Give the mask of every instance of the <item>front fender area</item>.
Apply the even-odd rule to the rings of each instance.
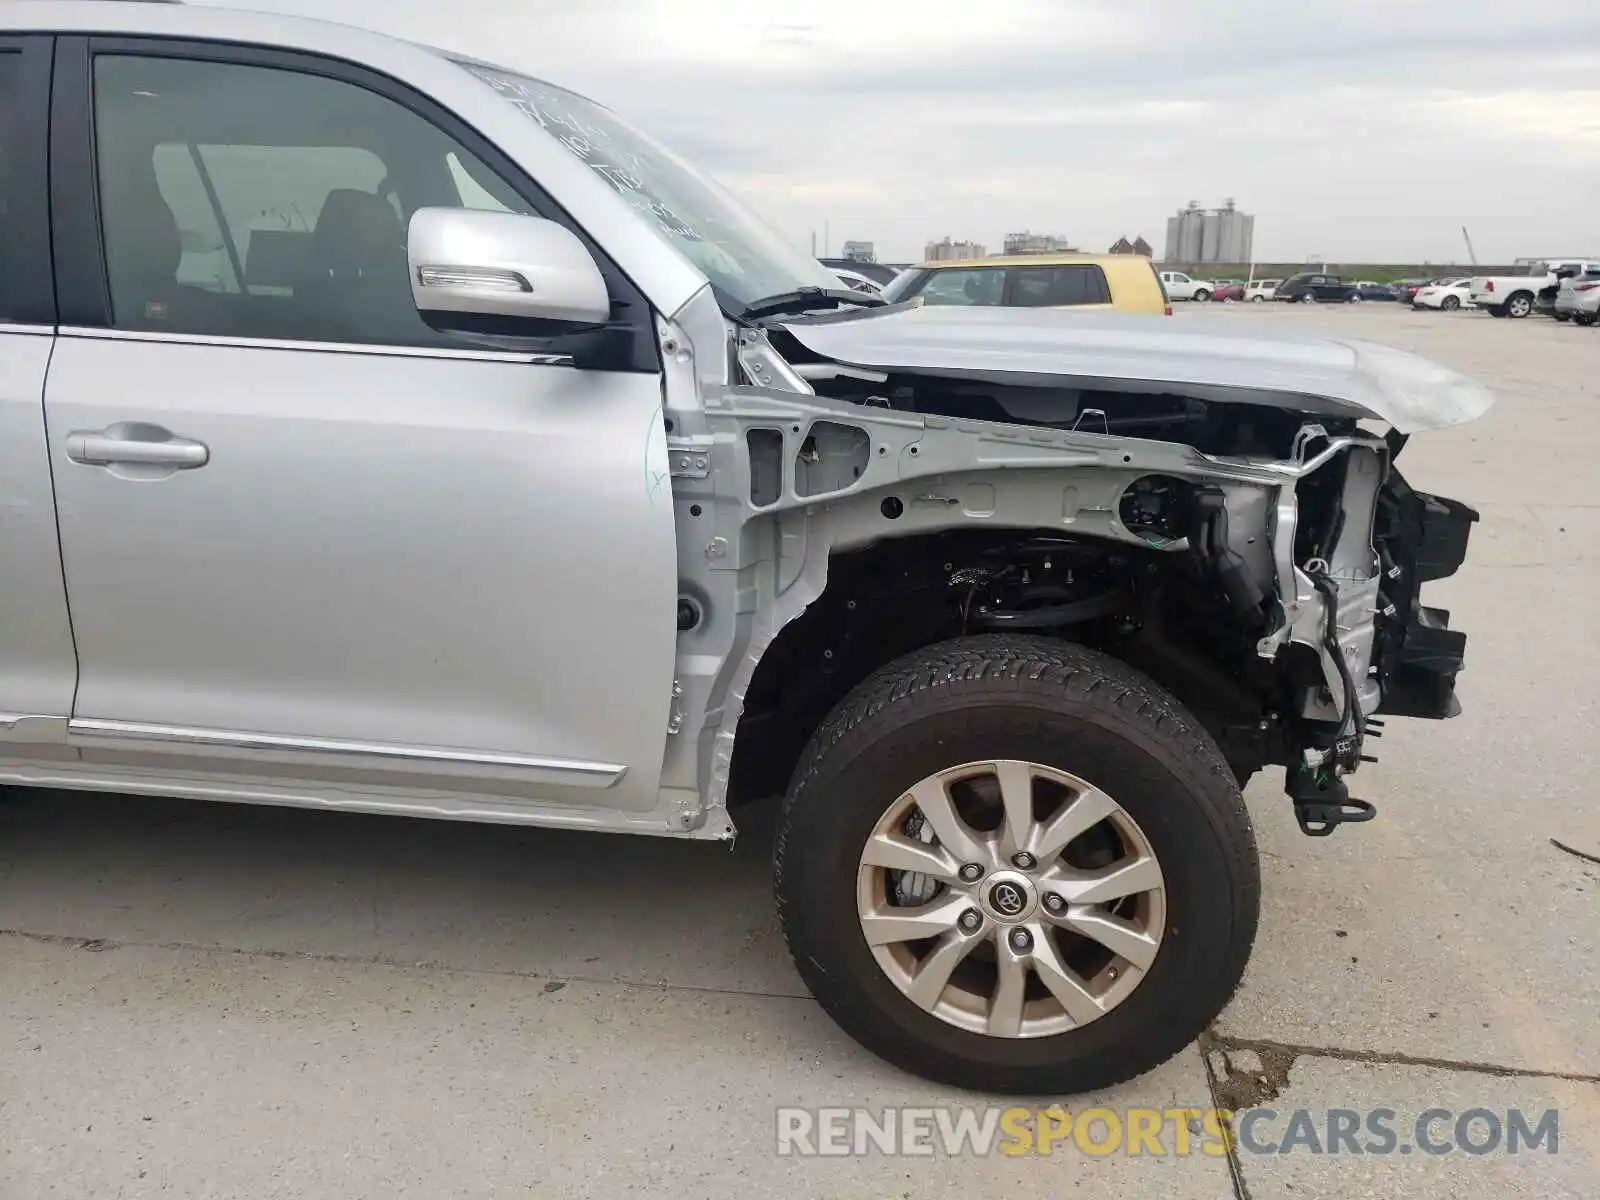
[[[672,483],[679,532],[680,626],[678,661],[682,719],[668,747],[662,783],[683,793],[698,790],[702,811],[684,824],[701,836],[733,836],[727,809],[735,746],[752,680],[776,638],[823,595],[837,557],[878,543],[948,534],[1023,531],[1177,559],[1183,545],[1128,528],[1118,506],[1132,482],[1151,475],[1219,486],[1232,496],[1265,496],[1284,483],[1281,475],[1261,463],[1213,458],[1183,444],[913,413],[788,392],[731,386],[707,389],[702,410],[670,439]]]

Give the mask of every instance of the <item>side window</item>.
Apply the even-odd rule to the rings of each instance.
[[[1054,271],[1046,268],[1026,268],[1013,270],[1010,304],[1017,307],[1048,307],[1054,304]]]
[[[96,155],[113,324],[116,328],[242,337],[399,345],[450,344],[424,324],[412,303],[406,251],[406,225],[416,208],[436,206],[532,211],[473,155],[417,113],[386,97],[351,84],[297,71],[189,59],[104,55],[95,59]]]
[[[1098,266],[1085,265],[1061,268],[1058,272],[1059,293],[1065,298],[1060,302],[1066,305],[1083,305],[1106,304],[1113,300],[1103,269]]]
[[[1100,267],[1091,264],[1055,267],[1021,268],[1013,270],[1012,294],[1009,303],[1017,307],[1057,307],[1102,304],[1109,303],[1111,298],[1104,274]]]
[[[12,315],[12,295],[6,281],[13,277],[13,258],[16,235],[11,218],[12,156],[13,122],[17,111],[14,99],[21,63],[21,55],[11,51],[0,51],[0,322]]]
[[[1005,271],[995,268],[955,269],[932,271],[920,294],[925,305],[997,306],[1001,303],[1004,289]]]

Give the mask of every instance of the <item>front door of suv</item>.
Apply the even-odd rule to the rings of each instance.
[[[673,504],[647,477],[646,463],[665,454],[660,369],[649,361],[606,370],[449,340],[425,326],[411,303],[405,222],[417,207],[442,205],[534,211],[536,186],[423,98],[339,64],[229,47],[66,40],[56,68],[54,175],[62,332],[45,394],[63,557],[80,670],[70,735],[86,759],[171,778],[202,772],[199,793],[515,819],[519,811],[551,804],[649,810],[654,804],[671,698],[676,580]]]

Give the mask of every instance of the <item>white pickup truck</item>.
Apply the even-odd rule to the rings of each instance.
[[[1215,285],[1208,281],[1194,279],[1185,273],[1176,271],[1160,271],[1159,275],[1169,301],[1182,301],[1209,302],[1215,291]]]
[[[1558,272],[1569,271],[1574,274],[1583,274],[1600,268],[1600,261],[1575,260],[1551,260],[1529,264],[1521,274],[1475,277],[1471,281],[1471,301],[1474,306],[1487,310],[1494,317],[1524,318],[1533,312],[1543,291],[1556,288],[1558,281]]]

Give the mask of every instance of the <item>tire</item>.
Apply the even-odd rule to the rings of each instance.
[[[1192,298],[1193,302],[1200,303],[1208,302],[1212,298],[1212,294],[1208,291],[1204,289],[1199,289],[1193,294]]]
[[[778,913],[798,971],[822,1007],[856,1041],[897,1067],[944,1084],[993,1093],[1064,1095],[1099,1090],[1145,1073],[1193,1042],[1230,999],[1248,962],[1259,914],[1259,864],[1251,824],[1233,773],[1213,741],[1171,695],[1130,667],[1095,651],[1045,638],[989,634],[937,644],[883,667],[844,699],[816,732],[801,759],[781,813],[774,857]],[[909,998],[867,942],[858,891],[878,869],[861,859],[875,828],[912,800],[907,791],[952,766],[1018,759],[1042,772],[1087,772],[1144,835],[1161,877],[1159,944],[1142,975],[1124,963],[1124,998],[1102,1013],[1043,1036],[998,1036],[959,1026]],[[1000,926],[994,959],[973,964],[994,976],[1008,933]],[[1030,967],[1020,977],[1042,987],[1043,977]],[[952,985],[944,984],[933,1001],[943,1003]],[[1001,1006],[996,988],[989,1013]],[[1048,927],[1042,907],[1033,916]]]
[[[1573,315],[1572,320],[1575,325],[1583,327],[1590,327],[1597,324],[1597,316],[1593,314],[1578,313]]]
[[[1300,303],[1313,304],[1317,302],[1316,297],[1312,294],[1308,292],[1300,298]]]
[[[1441,307],[1444,311],[1451,312],[1456,311],[1461,307],[1459,297],[1451,295],[1444,298],[1441,303]]]
[[[1506,316],[1513,319],[1519,319],[1526,318],[1533,310],[1533,297],[1525,292],[1518,292],[1509,297],[1505,305]]]
[[[1264,303],[1265,297],[1259,293],[1254,296],[1251,299],[1253,303]]]

